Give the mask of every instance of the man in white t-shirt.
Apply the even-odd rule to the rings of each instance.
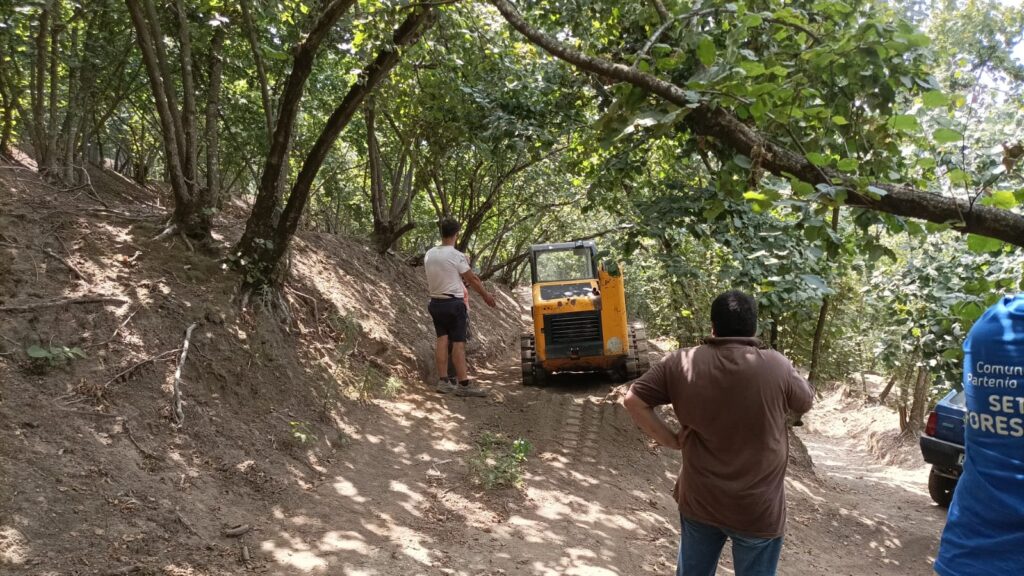
[[[468,311],[465,299],[467,285],[475,289],[489,306],[495,307],[496,303],[476,274],[472,271],[466,256],[454,247],[461,226],[455,219],[445,218],[439,224],[443,245],[429,249],[424,258],[424,263],[430,297],[428,310],[433,320],[436,336],[435,359],[439,377],[439,381],[435,389],[440,393],[453,393],[460,396],[487,396],[487,391],[474,386],[469,382],[465,352],[465,345],[467,333]],[[449,340],[452,345],[452,353],[456,374],[448,375],[448,356]]]

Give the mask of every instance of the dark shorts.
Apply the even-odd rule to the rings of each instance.
[[[432,299],[428,305],[428,310],[433,320],[435,332],[438,337],[447,336],[451,342],[463,342],[467,341],[468,321],[468,310],[463,299],[459,298],[443,299]]]

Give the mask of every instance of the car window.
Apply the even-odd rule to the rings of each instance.
[[[964,391],[960,391],[948,400],[948,404],[958,407],[966,407],[966,399]]]

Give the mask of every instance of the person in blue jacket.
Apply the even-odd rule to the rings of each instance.
[[[956,486],[934,568],[942,576],[1004,576],[1024,574],[1024,294],[1005,297],[986,311],[972,327],[964,344],[964,386],[968,411],[965,424],[965,459],[963,473]]]

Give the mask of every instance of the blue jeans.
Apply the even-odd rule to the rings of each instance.
[[[721,552],[728,537],[732,540],[733,557],[736,576],[775,576],[783,540],[781,536],[774,538],[761,538],[747,536],[728,530],[686,519],[681,516],[682,527],[676,576],[715,576]]]

